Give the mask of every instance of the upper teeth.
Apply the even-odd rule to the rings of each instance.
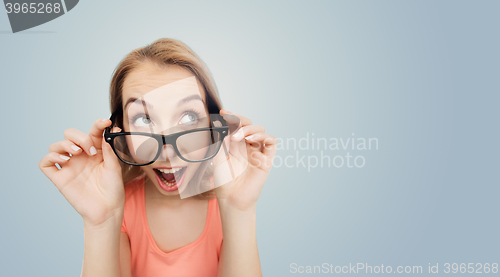
[[[183,168],[174,168],[170,169],[156,169],[159,170],[160,172],[167,173],[174,173],[182,169]]]

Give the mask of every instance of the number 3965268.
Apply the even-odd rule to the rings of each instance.
[[[16,3],[6,3],[5,6],[7,13],[43,13],[59,13],[62,11],[60,3],[53,3],[55,4],[49,3],[22,3],[24,4]]]

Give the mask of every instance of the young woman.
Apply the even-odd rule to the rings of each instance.
[[[182,42],[171,39],[160,39],[147,46],[134,50],[125,57],[115,70],[110,89],[111,111],[116,119],[98,119],[87,134],[75,129],[67,129],[64,133],[65,140],[52,144],[47,155],[39,162],[39,167],[83,218],[85,242],[82,276],[229,276],[262,276],[256,240],[256,203],[270,171],[276,148],[276,138],[267,134],[262,126],[256,126],[247,118],[222,110],[214,81],[208,69],[198,56]],[[138,131],[134,128],[147,128],[163,135],[180,134],[173,132],[166,134],[163,130],[185,130],[186,126],[196,126],[214,110],[225,119],[232,116],[239,119],[241,128],[223,140],[228,143],[227,154],[220,147],[216,157],[224,157],[223,162],[231,161],[231,166],[242,170],[223,185],[195,196],[181,199],[181,193],[198,178],[202,184],[212,182],[228,172],[218,170],[219,161],[191,162],[180,149],[179,142],[159,148],[156,160],[144,165],[136,165],[127,162],[117,149],[118,145],[106,142],[103,133],[105,129],[115,133]],[[162,117],[154,118],[147,115],[129,117],[142,108],[134,100],[146,98],[152,90],[169,101],[161,104]],[[185,80],[194,80],[198,88],[161,90],[170,84],[181,84]],[[234,146],[244,144],[244,152]],[[156,103],[146,103],[152,107]]]

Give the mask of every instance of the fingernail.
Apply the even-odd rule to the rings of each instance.
[[[93,145],[90,149],[91,156],[92,155],[98,154],[97,153],[97,151],[95,147]]]
[[[103,122],[107,120],[108,119],[102,119],[101,122]]]
[[[71,145],[71,148],[75,151],[77,151],[81,149],[81,148],[74,145]]]
[[[233,137],[234,138],[238,138],[240,135],[241,131],[239,131],[232,135]]]
[[[65,160],[69,160],[71,158],[63,155],[60,155],[60,158]]]
[[[249,140],[253,138],[254,136],[255,135],[251,135],[244,138],[247,140]]]

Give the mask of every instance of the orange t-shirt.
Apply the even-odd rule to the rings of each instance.
[[[222,241],[222,228],[218,204],[216,198],[209,199],[208,209],[205,226],[201,236],[193,242],[187,245],[170,252],[164,252],[157,246],[151,233],[147,221],[145,203],[144,182],[145,178],[143,177],[131,181],[125,185],[126,202],[124,208],[124,216],[121,231],[126,232],[130,240],[131,256],[131,268],[133,277],[150,276],[174,276],[193,277],[203,276],[208,277],[213,276],[217,276],[218,265]]]

